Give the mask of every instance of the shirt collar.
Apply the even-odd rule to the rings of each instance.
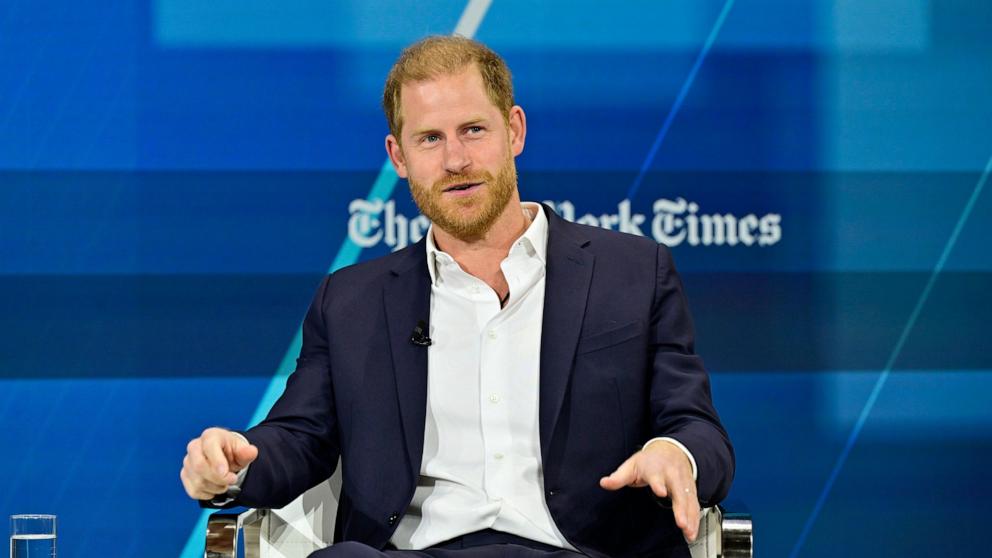
[[[541,204],[533,202],[522,202],[523,209],[527,214],[531,222],[521,237],[514,242],[510,249],[512,255],[523,248],[527,257],[537,257],[542,264],[546,263],[548,232],[548,221]],[[434,225],[432,223],[427,232],[426,245],[428,267],[432,284],[436,283],[439,272],[439,263],[453,260],[450,256],[439,249],[435,244],[433,232]]]

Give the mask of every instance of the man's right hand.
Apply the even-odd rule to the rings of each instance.
[[[242,435],[220,428],[208,428],[197,438],[189,442],[180,476],[187,494],[192,498],[198,500],[210,500],[216,495],[225,493],[230,485],[236,482],[236,474],[256,459],[258,455],[258,448],[252,445]]]

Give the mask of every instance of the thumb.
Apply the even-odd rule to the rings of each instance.
[[[613,472],[608,476],[600,478],[600,486],[605,489],[610,490],[617,490],[625,486],[633,485],[637,479],[637,472],[634,457],[630,457]]]
[[[250,443],[236,446],[233,453],[234,461],[232,469],[235,471],[239,471],[254,461],[258,455],[258,448]]]

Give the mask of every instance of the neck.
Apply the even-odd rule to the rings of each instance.
[[[507,255],[511,246],[526,230],[530,223],[530,219],[526,217],[518,193],[514,195],[491,228],[480,238],[468,240],[460,239],[437,227],[433,227],[434,239],[435,243],[439,249],[447,253],[465,267],[462,260],[474,261],[477,265],[480,261],[495,261],[497,266]]]
[[[489,285],[503,305],[510,288],[501,268],[501,262],[506,258],[513,243],[524,234],[531,221],[525,214],[517,193],[513,197],[489,231],[479,239],[469,241],[456,238],[438,227],[434,227],[434,241],[439,249],[449,254],[465,272],[480,279]]]

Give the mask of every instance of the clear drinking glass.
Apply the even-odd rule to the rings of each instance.
[[[56,515],[49,515],[27,514],[29,515],[11,515],[10,558],[54,558],[56,554]]]

